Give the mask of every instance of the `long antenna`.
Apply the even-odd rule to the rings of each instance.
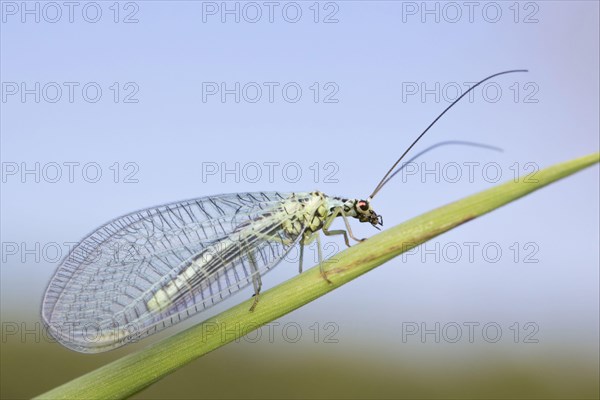
[[[446,141],[440,142],[430,146],[413,156],[407,161],[401,165],[390,175],[386,179],[381,186],[382,187],[384,186],[392,179],[409,164],[435,148],[448,145],[460,145],[469,146],[491,150],[499,152],[503,152],[503,149],[493,146],[487,144],[465,141],[459,141],[454,140],[450,141]]]
[[[400,162],[407,154],[434,124],[451,108],[470,92],[483,83],[493,78],[504,74],[520,72],[527,72],[529,70],[521,69],[519,70],[510,70],[497,73],[487,77],[472,86],[455,100],[431,122],[429,126],[418,136],[393,165],[384,176],[378,184],[371,195],[368,198],[368,202],[378,193],[385,184],[389,176]]]

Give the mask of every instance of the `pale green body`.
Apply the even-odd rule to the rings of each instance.
[[[147,306],[150,311],[159,312],[169,307],[179,291],[193,289],[192,281],[207,278],[206,266],[220,253],[229,251],[242,243],[251,242],[253,237],[260,237],[264,239],[280,241],[283,245],[290,245],[300,234],[300,261],[299,270],[302,271],[303,248],[317,239],[320,265],[322,261],[322,252],[319,234],[320,229],[326,235],[344,235],[346,243],[350,247],[347,232],[343,230],[329,231],[330,226],[336,217],[342,216],[348,230],[353,237],[346,217],[357,217],[360,212],[356,206],[359,200],[331,197],[316,191],[308,193],[293,193],[274,208],[266,211],[262,217],[238,229],[228,237],[212,245],[196,257],[179,275],[156,291],[151,299],[147,302]],[[255,260],[252,260],[253,272],[253,283],[255,291],[255,302],[252,308],[256,305],[262,284],[258,267]],[[287,239],[258,233],[267,228],[279,224]],[[369,206],[364,212],[368,214],[372,212]],[[322,268],[323,278],[327,279]]]

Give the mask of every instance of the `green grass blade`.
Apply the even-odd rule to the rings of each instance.
[[[133,354],[124,357],[73,380],[39,396],[39,398],[88,399],[125,398],[141,390],[191,361],[240,337],[318,298],[406,251],[466,222],[478,217],[573,173],[599,162],[599,152],[541,170],[533,176],[521,178],[518,182],[511,181],[431,211],[385,231],[336,255],[334,260],[326,262],[327,274],[333,285],[328,285],[320,275],[318,266],[261,294],[259,304],[254,312],[249,312],[252,299],[240,304],[208,320]]]

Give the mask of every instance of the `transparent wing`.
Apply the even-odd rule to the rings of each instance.
[[[67,347],[82,352],[97,352],[111,349],[161,330],[205,309],[252,283],[253,275],[262,274],[277,265],[302,236],[303,227],[291,234],[282,227],[283,218],[289,218],[288,194],[257,192],[204,197],[145,209],[118,218],[97,229],[81,241],[61,263],[47,288],[42,307],[42,317],[54,337]],[[293,198],[302,198],[303,194],[295,194]]]

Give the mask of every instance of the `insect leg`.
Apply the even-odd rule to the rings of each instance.
[[[337,217],[339,213],[340,215],[341,209],[337,209],[339,210],[334,211],[330,218],[324,223],[324,224],[322,228],[324,234],[327,236],[343,235],[344,237],[345,242],[348,247],[350,247],[350,245],[347,232],[343,230],[335,230],[331,231],[327,229],[331,226],[331,225],[336,217]]]
[[[257,305],[259,300],[259,296],[262,285],[260,274],[258,273],[258,269],[256,261],[253,253],[250,250],[247,254],[250,261],[252,272],[252,281],[254,289],[254,301],[250,309],[252,313]]]
[[[349,222],[347,217],[344,212],[342,208],[336,208],[329,217],[324,224],[322,229],[324,234],[328,236],[343,235],[346,245],[350,247],[348,236],[358,242],[364,241],[366,239],[359,239],[354,236]],[[341,230],[337,230],[329,231],[328,229],[331,225],[336,217],[341,215],[344,221],[347,231]]]
[[[331,285],[332,283],[328,278],[326,272],[324,268],[322,252],[322,249],[319,232],[315,232],[317,244],[318,251],[319,265],[321,276],[325,279],[327,283]]]
[[[322,277],[330,284],[333,283],[327,278],[326,273],[324,269],[323,260],[322,250],[320,238],[318,231],[317,232],[313,232],[304,237],[300,244],[301,246],[308,245],[315,240],[317,241],[318,256],[319,262],[319,266]]]
[[[300,246],[299,264],[299,273],[302,273],[303,269],[303,259],[304,249],[304,245],[301,241]]]
[[[354,240],[358,242],[361,242],[367,239],[365,238],[359,239],[354,236],[349,222],[347,217],[343,211],[342,209],[341,214],[347,229],[347,231],[350,237]]]

